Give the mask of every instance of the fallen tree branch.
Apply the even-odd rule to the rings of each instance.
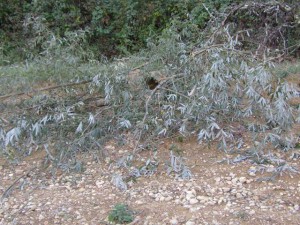
[[[38,92],[51,90],[59,88],[74,86],[89,83],[93,81],[94,80],[85,80],[85,81],[69,83],[60,85],[55,85],[43,88],[37,90],[33,90],[28,92],[24,92],[14,93],[6,95],[0,96],[0,100],[3,100],[8,98],[17,96],[26,95]]]
[[[24,95],[29,95],[33,93],[44,91],[53,90],[53,89],[62,88],[66,87],[75,86],[92,82],[94,80],[92,79],[88,80],[87,80],[79,82],[75,82],[64,84],[59,85],[55,85],[43,88],[37,90],[33,90],[28,92],[24,92],[14,93],[6,95],[0,96],[0,100],[4,100],[8,98],[13,97]],[[146,62],[141,65],[131,69],[131,71],[133,71],[141,68],[149,64],[149,62]]]

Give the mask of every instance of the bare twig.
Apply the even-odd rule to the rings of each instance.
[[[13,188],[20,179],[25,177],[29,175],[31,171],[32,173],[32,171],[37,168],[36,166],[32,168],[23,175],[16,179],[4,192],[1,197],[1,201],[9,195]]]
[[[150,101],[155,93],[156,93],[157,90],[161,88],[162,85],[166,83],[169,79],[167,79],[163,80],[161,83],[160,82],[156,88],[155,86],[155,90],[154,88],[151,93],[148,97],[145,104],[145,113],[142,121],[142,125],[144,125],[147,117],[149,113],[149,105]],[[134,153],[136,152],[142,136],[143,131],[141,128],[140,133],[138,139],[133,152]]]
[[[209,40],[215,39],[214,38],[217,33],[218,32],[224,27],[227,22],[227,21],[231,15],[232,15],[236,12],[241,8],[245,5],[244,4],[240,4],[228,13],[223,21],[222,20],[221,26],[218,27],[212,34],[209,38]]]
[[[196,51],[194,51],[190,53],[191,57],[195,57],[197,55],[202,54],[202,53],[207,51],[212,48],[221,47],[225,45],[223,44],[213,44],[215,45],[211,45],[203,48]]]
[[[1,119],[4,123],[9,124],[9,120],[8,122],[5,118],[1,117],[0,116],[0,121]]]
[[[146,62],[141,65],[133,68],[130,70],[133,71],[141,68],[149,64],[151,62]]]

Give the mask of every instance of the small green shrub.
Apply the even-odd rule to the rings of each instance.
[[[110,213],[108,217],[108,220],[111,222],[123,224],[126,224],[132,222],[134,218],[133,213],[128,207],[127,205],[123,204],[116,204],[114,208]]]

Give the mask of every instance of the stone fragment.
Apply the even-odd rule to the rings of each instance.
[[[175,218],[174,218],[170,220],[170,224],[173,225],[177,225],[178,224],[178,220]]]
[[[220,183],[221,179],[222,178],[218,177],[216,178],[215,179],[215,180],[217,184]]]
[[[234,184],[232,185],[236,185],[238,182],[238,178],[234,178],[234,180],[233,178],[231,182]]]
[[[227,193],[225,192],[230,192],[231,188],[227,187],[225,187],[223,188],[223,192]]]
[[[256,213],[255,210],[251,210],[250,212],[249,210],[249,215],[254,215]]]
[[[241,193],[237,193],[236,196],[238,199],[243,198],[243,195]]]
[[[185,225],[195,225],[197,224],[193,221],[190,220],[186,222]]]
[[[170,201],[174,198],[171,196],[169,196],[165,198],[165,201]]]
[[[189,203],[192,205],[197,204],[199,201],[195,198],[193,198],[189,200]]]
[[[96,185],[98,188],[102,188],[102,187],[104,183],[104,181],[96,181]]]
[[[190,193],[186,195],[186,199],[189,200],[195,197],[194,194],[190,194]]]
[[[45,217],[43,214],[40,214],[38,218],[39,221],[43,220]]]
[[[245,177],[240,177],[239,180],[241,183],[246,183],[247,182],[247,178]]]
[[[200,202],[204,201],[204,202],[208,201],[209,197],[205,196],[197,196],[197,200],[202,201]]]
[[[145,203],[141,200],[137,200],[135,203],[138,205],[141,205]]]

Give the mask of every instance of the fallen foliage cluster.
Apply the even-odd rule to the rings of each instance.
[[[1,107],[3,111],[0,118],[0,139],[1,153],[15,161],[37,149],[46,151],[47,161],[66,171],[83,169],[76,156],[78,152],[91,152],[99,158],[99,153],[106,154],[103,148],[107,141],[113,139],[119,144],[126,143],[129,136],[134,137],[135,143],[133,154],[147,144],[157,138],[179,134],[185,136],[197,135],[199,142],[217,142],[220,149],[228,152],[244,148],[244,133],[250,134],[254,144],[251,150],[257,156],[270,150],[271,146],[287,151],[295,147],[300,138],[292,135],[290,131],[294,124],[300,121],[299,110],[288,102],[299,94],[296,88],[271,72],[274,65],[274,55],[269,47],[273,34],[267,24],[264,30],[266,41],[262,43],[264,49],[257,58],[257,51],[243,51],[245,43],[244,36],[257,37],[239,22],[231,21],[233,16],[250,8],[252,13],[260,7],[260,13],[268,9],[265,20],[274,16],[282,17],[281,5],[259,4],[254,4],[239,6],[224,18],[215,19],[209,24],[215,24],[207,29],[207,36],[195,42],[189,42],[184,30],[179,29],[176,23],[164,32],[158,40],[148,42],[148,48],[132,56],[111,61],[99,61],[91,59],[85,49],[79,47],[85,38],[83,30],[70,34],[70,39],[61,39],[42,26],[42,20],[35,20],[43,42],[41,56],[21,64],[1,67]],[[170,171],[189,171],[174,155]],[[35,88],[36,83],[40,81],[42,75],[47,76],[51,86],[44,88]],[[287,31],[279,19],[277,30],[283,34]],[[283,52],[288,52],[284,38],[279,41]],[[19,93],[9,94],[5,91],[11,90],[13,86],[20,89]],[[70,82],[62,84],[57,83],[66,81],[66,77]],[[180,164],[179,170],[176,163]]]

